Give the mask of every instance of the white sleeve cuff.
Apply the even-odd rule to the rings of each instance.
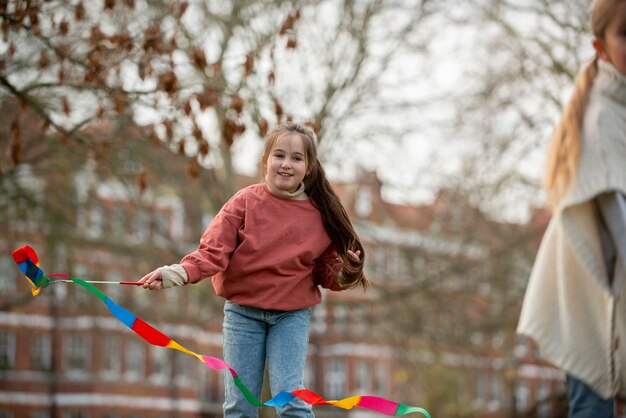
[[[187,274],[184,268],[179,264],[175,264],[171,265],[167,265],[159,268],[162,280],[162,288],[168,288],[176,286],[182,286],[186,284],[188,280]]]

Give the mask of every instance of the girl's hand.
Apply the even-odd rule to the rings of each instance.
[[[163,288],[163,284],[161,274],[158,268],[157,269],[147,274],[137,282],[142,284],[144,289],[159,290]]]
[[[358,250],[355,252],[351,251],[353,250],[348,250],[347,253],[350,258],[354,261],[356,262],[360,261],[360,256],[361,252],[362,251]]]

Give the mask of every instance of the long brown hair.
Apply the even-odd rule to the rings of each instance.
[[[304,178],[305,191],[314,205],[321,213],[324,226],[335,246],[343,266],[337,282],[344,288],[353,288],[360,285],[366,290],[369,286],[369,282],[363,272],[365,256],[365,251],[344,207],[329,181],[317,156],[317,138],[315,132],[307,126],[292,122],[278,126],[266,135],[263,152],[261,158],[261,167],[264,168],[268,157],[276,142],[285,136],[293,134],[298,134],[303,138],[305,146],[305,156],[307,172]],[[348,256],[347,250],[360,251],[360,260],[356,261]]]
[[[573,93],[562,113],[561,119],[553,134],[548,154],[546,174],[544,181],[544,189],[547,195],[550,207],[555,210],[571,185],[576,181],[576,174],[582,146],[581,139],[581,124],[588,100],[590,91],[597,73],[597,66],[598,58],[597,56],[584,67],[577,78]],[[619,3],[625,0],[596,0],[591,11],[591,30],[596,39],[603,40],[605,31]]]

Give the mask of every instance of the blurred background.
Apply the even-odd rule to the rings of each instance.
[[[258,162],[264,133],[290,119],[310,124],[318,132],[320,158],[365,244],[371,291],[328,292],[313,313],[305,386],[331,400],[365,393],[427,408],[433,417],[566,417],[564,374],[543,361],[532,343],[514,335],[519,309],[536,250],[549,217],[540,187],[546,144],[581,65],[593,57],[588,26],[589,0],[324,0],[318,1],[242,0],[173,0],[6,1],[0,3],[0,418],[188,418],[221,416],[224,377],[181,353],[150,346],[113,318],[102,304],[80,287],[61,283],[50,285],[35,299],[13,263],[10,252],[25,243],[34,247],[46,273],[66,273],[86,280],[135,281],[158,266],[174,263],[196,246],[203,231],[224,202],[240,188],[259,181]],[[108,296],[193,351],[221,358],[222,303],[207,281],[194,286],[151,293],[135,286],[99,285]],[[367,410],[315,407],[317,417],[374,417]],[[276,416],[271,408],[263,408],[263,417]]]

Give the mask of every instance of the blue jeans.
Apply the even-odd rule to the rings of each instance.
[[[590,388],[581,381],[568,374],[567,379],[569,407],[569,418],[613,418],[615,415],[615,398],[610,398],[605,400],[600,397]]]
[[[283,391],[290,391],[303,388],[303,375],[308,345],[310,309],[287,311],[266,310],[242,306],[226,300],[224,307],[223,335],[224,343],[224,359],[238,374],[243,384],[260,400],[261,396],[264,368],[267,361],[270,388],[272,397]],[[258,418],[259,407],[250,404],[235,385],[230,372],[226,371],[225,382],[225,401],[223,407],[225,418]],[[280,418],[313,418],[312,406],[296,398],[284,407],[276,408]]]

